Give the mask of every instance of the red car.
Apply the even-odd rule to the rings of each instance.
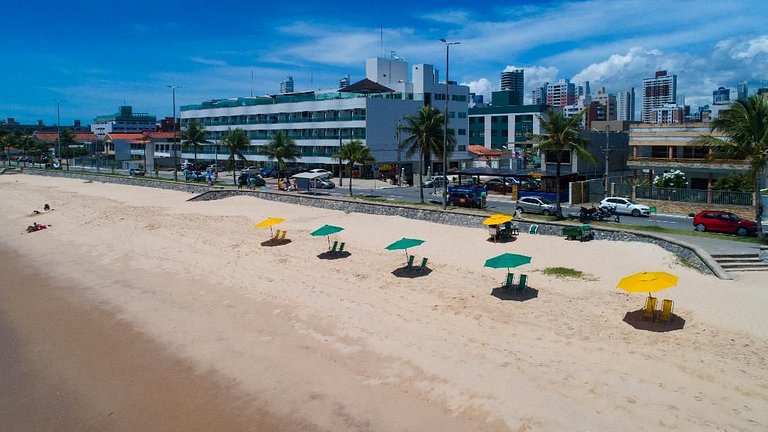
[[[733,213],[724,211],[716,211],[706,210],[698,213],[693,219],[693,225],[696,230],[702,232],[709,231],[736,234],[740,236],[745,236],[749,234],[755,234],[757,230],[757,224],[753,221],[741,218]]]

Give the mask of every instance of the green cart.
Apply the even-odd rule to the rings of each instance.
[[[590,240],[594,238],[594,234],[591,226],[587,224],[579,226],[571,227],[564,227],[562,231],[562,235],[568,240],[573,240],[586,241]]]

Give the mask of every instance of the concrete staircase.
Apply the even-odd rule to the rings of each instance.
[[[720,254],[718,255],[711,255],[714,260],[727,272],[760,271],[768,272],[768,261],[761,260],[758,254]]]

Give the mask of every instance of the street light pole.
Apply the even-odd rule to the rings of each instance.
[[[342,148],[342,132],[340,127],[339,129],[339,187],[343,186],[343,167],[341,154]]]
[[[56,155],[55,157],[60,167],[61,148],[60,137],[61,139],[60,122],[60,101],[57,100],[57,138]]]
[[[439,40],[443,42],[446,48],[446,69],[445,92],[445,110],[444,129],[443,152],[443,210],[447,209],[447,194],[448,196],[447,187],[447,152],[448,130],[448,112],[449,90],[449,49],[451,45],[457,45],[461,43],[457,41],[447,41],[444,37]]]
[[[606,134],[605,160],[605,178],[604,180],[605,184],[605,198],[609,197],[609,154],[610,150],[609,141],[610,125],[606,124],[605,130]]]
[[[166,86],[172,90],[173,110],[173,141],[174,163],[174,181],[178,181],[178,166],[179,162],[178,157],[177,143],[176,118],[175,90],[181,86],[175,85],[168,85]]]
[[[395,181],[400,188],[402,179],[401,178],[401,139],[402,119],[397,121],[396,131],[397,147],[397,160],[395,176]]]

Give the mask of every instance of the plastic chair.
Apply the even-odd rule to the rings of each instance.
[[[421,264],[418,270],[420,274],[423,274],[426,268],[427,263],[428,259],[427,257],[424,257],[421,262]]]
[[[281,230],[276,230],[274,235],[273,238],[274,240],[278,240],[280,236],[281,232]]]
[[[280,237],[280,240],[285,240],[287,232],[288,231],[282,231],[282,233]]]
[[[512,289],[514,285],[514,274],[512,273],[508,273],[505,283],[503,287],[505,289]]]
[[[521,273],[520,277],[519,282],[515,287],[515,291],[519,292],[524,291],[527,285],[527,275]]]
[[[529,234],[537,234],[538,232],[539,226],[536,224],[532,224],[529,228]]]
[[[342,242],[339,247],[338,252],[339,253],[345,252],[344,251],[345,244],[346,243]]]
[[[662,307],[659,316],[659,321],[664,321],[667,323],[671,322],[674,301],[668,299],[664,299],[662,303]]]
[[[336,250],[338,245],[338,241],[334,241],[334,242],[331,249],[330,248],[330,252],[336,252]]]
[[[657,298],[649,296],[646,300],[642,315],[643,318],[653,319],[655,314],[657,302]]]
[[[408,256],[407,267],[412,269],[414,261],[415,257],[414,255],[410,255]]]

